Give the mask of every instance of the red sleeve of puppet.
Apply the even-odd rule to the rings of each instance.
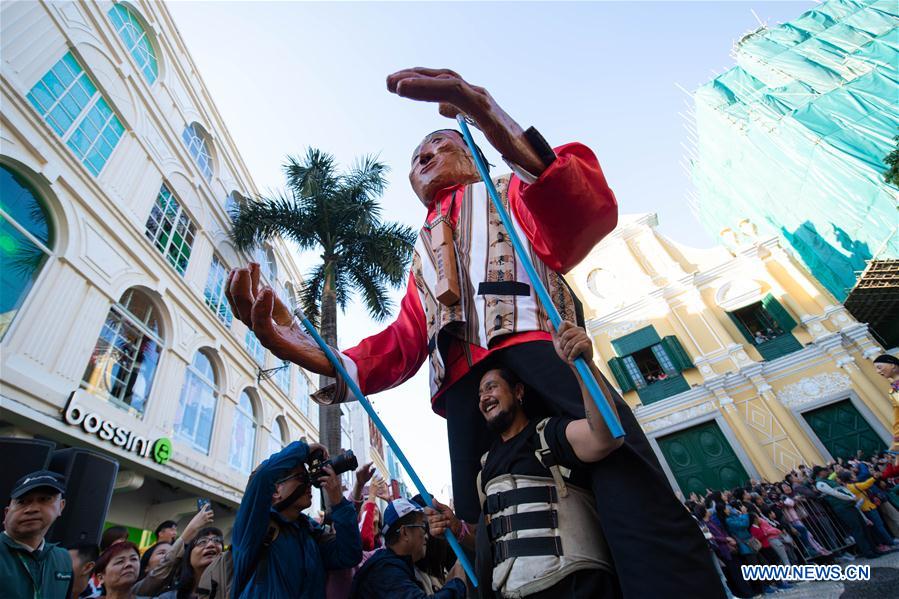
[[[530,185],[513,176],[509,188],[510,205],[515,216],[541,260],[551,269],[564,274],[581,261],[598,242],[616,227],[618,214],[617,201],[606,180],[596,157],[590,149],[579,143],[570,143],[554,149],[558,158]]]
[[[360,533],[362,541],[362,547],[364,551],[370,551],[375,549],[374,542],[375,536],[374,525],[375,527],[374,510],[378,508],[376,504],[369,502],[365,502],[362,509],[360,528]]]
[[[382,331],[361,341],[357,346],[341,352],[355,363],[359,386],[364,394],[375,393],[399,385],[415,374],[427,357],[428,350],[426,321],[413,275],[410,273],[407,291],[401,302],[399,313],[395,321]]]

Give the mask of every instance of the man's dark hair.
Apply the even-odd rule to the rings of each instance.
[[[117,541],[127,540],[128,536],[128,530],[125,526],[117,525],[113,525],[104,531],[101,540],[100,546],[101,552],[106,550]]]
[[[169,528],[178,526],[176,522],[172,520],[166,520],[161,523],[155,528],[155,533],[158,538],[159,533],[163,530]]]
[[[394,545],[399,541],[402,527],[406,525],[418,523],[419,520],[424,520],[424,514],[419,511],[413,511],[404,515],[389,528],[385,536],[385,545],[390,546]]]
[[[505,379],[511,390],[518,384],[523,384],[521,380],[516,373],[509,369],[500,365],[499,367],[492,369],[497,371],[501,378]]]
[[[851,471],[843,470],[837,474],[837,478],[842,482],[852,482],[852,475]]]
[[[100,554],[98,546],[92,543],[81,542],[69,544],[66,548],[69,550],[74,550],[80,558],[82,562],[86,563],[91,562],[96,562]]]
[[[826,471],[827,470],[824,466],[817,465],[813,467],[812,472],[812,478],[815,479],[819,478],[819,477],[821,473]]]

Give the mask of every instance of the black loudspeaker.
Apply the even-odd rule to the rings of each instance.
[[[50,463],[50,469],[63,475],[66,479],[65,507],[62,514],[48,532],[47,538],[66,547],[78,543],[90,543],[98,545],[100,540],[114,488],[118,467],[117,461],[105,455],[82,449],[71,448],[53,452]]]
[[[4,507],[9,504],[10,494],[16,481],[22,477],[32,472],[47,469],[50,461],[51,454],[55,448],[55,443],[43,440],[23,438],[0,437],[0,458],[3,464],[0,470],[0,501]]]

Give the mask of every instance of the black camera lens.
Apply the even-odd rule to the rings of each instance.
[[[311,458],[309,469],[309,474],[313,485],[317,487],[322,486],[318,479],[326,474],[324,468],[330,466],[334,471],[338,475],[358,468],[358,460],[350,449],[349,450],[344,453],[338,454],[327,460],[322,461],[323,454],[314,454]]]
[[[334,472],[339,475],[341,474],[358,468],[358,461],[351,449],[345,452],[345,453],[336,455],[330,461]]]

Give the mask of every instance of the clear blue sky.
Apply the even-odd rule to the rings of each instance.
[[[524,126],[535,125],[552,145],[577,140],[589,145],[596,153],[623,212],[658,212],[661,231],[677,241],[704,248],[714,243],[693,218],[686,200],[691,181],[680,165],[688,142],[682,114],[687,112],[690,99],[676,84],[691,91],[734,64],[730,52],[734,42],[758,24],[751,10],[771,25],[790,20],[814,6],[814,2],[390,3],[178,2],[168,5],[203,78],[260,190],[282,187],[281,165],[286,154],[302,154],[309,145],[331,152],[345,165],[361,154],[376,153],[394,169],[384,201],[385,217],[419,227],[424,214],[408,183],[407,170],[412,150],[426,133],[453,123],[438,116],[434,105],[406,101],[386,92],[386,75],[409,66],[449,67],[490,91],[500,104]],[[443,421],[428,410],[426,379],[420,374],[398,389],[376,396],[376,405],[435,494],[450,480]],[[342,347],[381,328],[356,307],[340,320]],[[491,162],[500,166],[496,153],[487,152]]]

